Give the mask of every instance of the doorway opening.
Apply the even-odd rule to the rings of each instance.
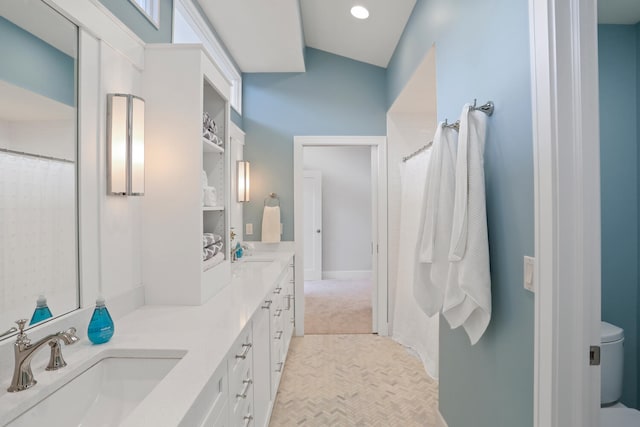
[[[375,297],[372,270],[373,262],[372,195],[374,191],[372,175],[372,146],[346,146],[314,147],[303,148],[304,172],[304,286],[306,334],[365,334],[374,332],[373,317],[373,308]]]
[[[296,336],[304,335],[305,331],[316,334],[363,333],[387,334],[386,173],[386,137],[333,137],[294,137],[294,171],[296,258],[295,268],[296,294],[308,297],[296,299]]]

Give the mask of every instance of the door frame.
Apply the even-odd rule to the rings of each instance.
[[[311,178],[317,180],[317,185],[319,186],[320,198],[320,229],[320,233],[323,233],[322,212],[322,172],[318,170],[303,170],[303,183],[305,178]],[[320,274],[320,279],[311,279],[314,280],[322,280],[322,239],[320,239],[319,261],[319,263],[315,263],[316,260],[314,258],[314,264],[319,264],[318,268],[320,269],[319,276]],[[306,219],[306,215],[304,213],[304,207],[303,209],[303,220]],[[305,197],[303,193],[303,202]],[[305,260],[303,257],[303,266]],[[305,187],[303,184],[303,191]],[[316,210],[315,206],[313,210]]]
[[[600,346],[600,280],[601,276],[599,123],[597,37],[597,0],[529,0],[534,167],[535,221],[535,284],[534,427],[597,427],[599,423],[600,395],[600,368],[589,366],[589,349],[591,345]]]
[[[373,243],[377,250],[377,280],[377,302],[374,310],[377,314],[377,333],[382,336],[388,336],[388,322],[387,231],[387,140],[386,136],[294,136],[294,228],[296,255],[295,262],[295,295],[304,295],[304,257],[303,226],[304,222],[303,189],[303,174],[304,166],[303,151],[305,147],[369,146],[377,148],[377,159],[376,168],[378,172],[376,183],[378,183],[376,194],[377,208],[372,217],[372,221],[377,219],[377,236],[372,236],[373,240],[377,237],[378,241]],[[295,336],[304,336],[304,298],[295,298]]]

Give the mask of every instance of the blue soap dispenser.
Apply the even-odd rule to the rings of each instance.
[[[88,326],[88,330],[87,334],[90,341],[95,344],[100,344],[108,342],[114,334],[114,323],[105,305],[105,299],[102,297],[98,297],[96,301],[96,306]]]
[[[37,300],[37,305],[35,310],[30,321],[29,325],[33,325],[40,322],[52,317],[52,314],[47,304],[46,296],[40,295]]]

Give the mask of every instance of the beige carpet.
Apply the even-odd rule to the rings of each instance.
[[[372,282],[368,280],[322,280],[320,281],[305,281],[304,285],[305,293],[305,323],[304,328],[305,334],[361,334],[372,333],[372,309],[371,304]]]
[[[370,335],[318,335],[293,338],[269,427],[307,426],[312,427],[349,427],[353,426],[372,427],[434,427],[438,395],[437,382],[428,377],[420,360],[407,352],[405,348],[388,338]]]

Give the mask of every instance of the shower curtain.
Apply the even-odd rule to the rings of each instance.
[[[431,150],[426,150],[401,164],[401,189],[400,243],[393,328],[392,336],[397,342],[414,350],[421,358],[428,374],[434,378],[438,379],[439,314],[429,318],[418,306],[413,295],[413,281],[416,258],[417,235],[422,207],[428,167]]]

